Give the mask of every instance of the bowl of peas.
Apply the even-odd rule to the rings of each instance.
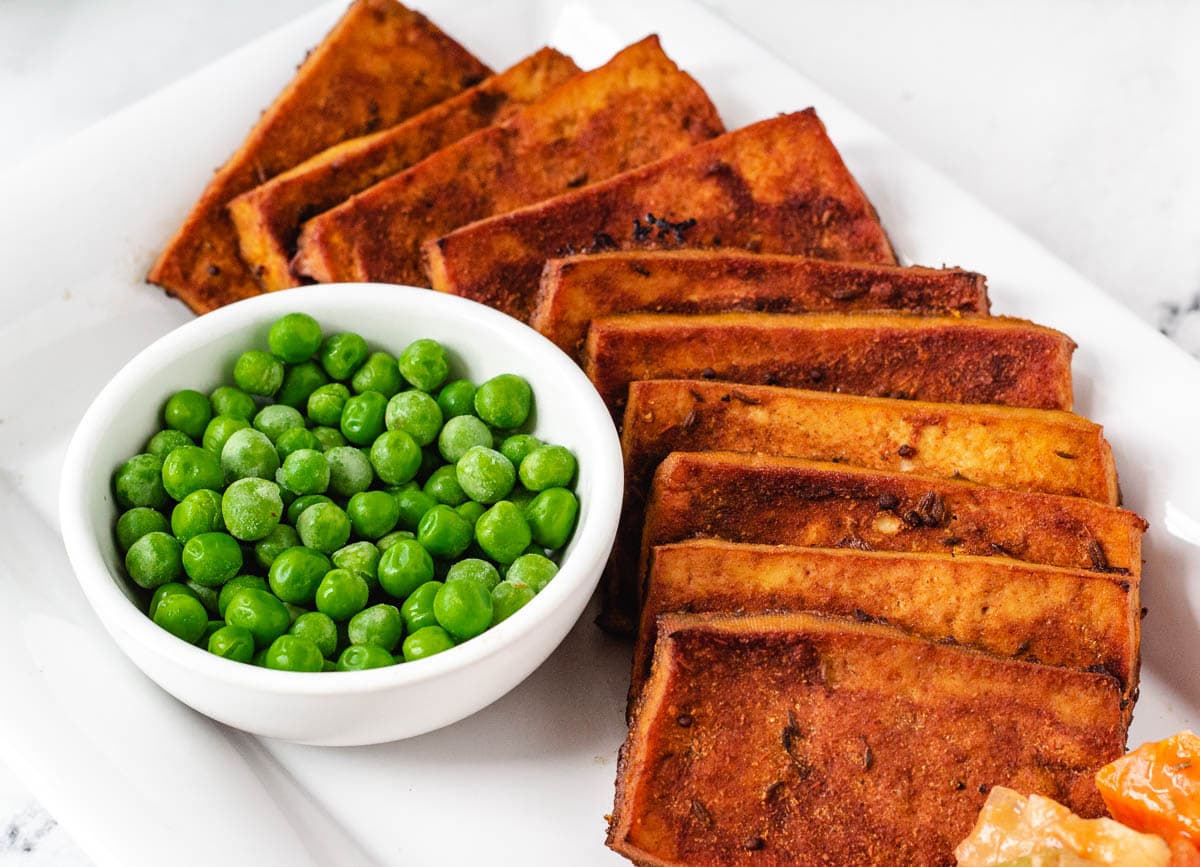
[[[448,725],[490,704],[530,675],[562,641],[592,597],[615,536],[623,488],[621,448],[609,412],[580,369],[553,344],[522,323],[484,305],[422,289],[372,284],[338,284],[263,295],[210,313],[167,334],[135,357],[101,391],[79,424],[64,461],[60,503],[63,538],[82,588],[112,637],[141,670],[178,699],[218,721],[264,736],[320,745],[358,745],[402,739]]]

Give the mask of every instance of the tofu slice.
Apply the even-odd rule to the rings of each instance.
[[[510,68],[388,129],[337,144],[230,201],[229,213],[238,234],[241,256],[257,275],[260,285],[269,292],[297,285],[302,281],[289,269],[301,224],[387,177],[412,166],[429,155],[474,132],[504,120],[581,71],[570,58],[552,48],[543,48]]]
[[[871,204],[843,162],[813,109],[808,109],[755,123],[692,149],[585,189],[501,216],[466,225],[423,246],[427,274],[434,288],[483,302],[526,321],[532,310],[540,274],[546,260],[574,253],[667,248],[730,247],[765,253],[787,253],[841,261],[896,264],[894,252]]]
[[[1002,558],[936,553],[905,553],[729,543],[717,540],[697,540],[655,547],[651,551],[646,593],[634,652],[630,696],[635,701],[649,672],[658,616],[669,613],[805,611],[889,624],[931,641],[973,647],[993,655],[1111,674],[1122,686],[1127,709],[1138,680],[1140,625],[1139,588],[1126,578],[1080,570],[1022,563]]]
[[[718,114],[701,87],[664,54],[657,37],[651,36],[619,52],[606,65],[569,80],[501,124],[472,134],[305,223],[292,269],[320,282],[364,280],[422,285],[426,283],[420,264],[420,244],[472,221],[512,210],[609,177],[688,148],[724,132]]]
[[[637,864],[667,867],[702,864],[873,865],[954,865],[954,846],[970,831],[989,790],[996,785],[1054,798],[1085,818],[1105,814],[1093,777],[1098,768],[1123,753],[1125,740],[1120,687],[1111,676],[997,658],[960,647],[937,645],[884,626],[793,613],[760,616],[672,615],[660,619],[653,669],[620,756],[608,845]]]
[[[818,314],[721,313],[704,315],[634,314],[594,319],[588,333],[585,370],[618,419],[631,381],[650,379],[707,379],[949,403],[996,404],[1068,411],[1072,405],[1071,356],[1076,345],[1065,334],[1022,320],[1000,317],[922,317],[889,313],[844,315]]]
[[[176,296],[198,314],[261,292],[252,269],[239,257],[237,234],[225,208],[231,199],[338,142],[393,125],[481,81],[491,70],[423,16],[392,0],[355,0],[338,24],[308,56],[286,88],[262,114],[234,155],[218,170],[149,273],[148,280]]]
[[[956,268],[936,269],[836,262],[799,256],[759,254],[727,249],[608,252],[549,260],[543,269],[530,324],[581,363],[589,323],[597,317],[634,312],[683,313],[715,313],[729,311],[804,313],[809,312],[847,313],[886,310],[939,314],[988,314],[985,276]]]

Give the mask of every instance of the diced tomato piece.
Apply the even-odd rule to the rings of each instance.
[[[1194,845],[1200,844],[1200,737],[1186,730],[1165,740],[1146,744],[1101,769],[1096,778],[1098,788],[1113,818],[1139,831],[1158,834],[1169,841],[1182,838]]]

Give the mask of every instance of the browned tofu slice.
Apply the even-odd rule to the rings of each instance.
[[[657,464],[671,451],[727,451],[764,453],[945,478],[956,478],[1004,488],[1084,497],[1116,506],[1119,494],[1115,465],[1101,426],[1070,412],[1012,407],[920,402],[701,380],[650,380],[630,383],[622,433],[627,488],[638,500]]]
[[[474,132],[504,120],[581,71],[570,58],[553,49],[544,48],[511,67],[393,127],[337,144],[230,201],[229,212],[238,234],[242,258],[255,272],[262,287],[270,291],[299,285],[300,279],[289,268],[301,224],[387,177],[413,165],[429,155]]]
[[[893,314],[798,314],[726,313],[705,315],[639,314],[598,318],[592,322],[587,339],[585,370],[618,419],[631,381],[650,379],[707,379],[949,403],[994,404],[1065,410],[1072,407],[1071,358],[1075,345],[1065,334],[1021,320],[999,317],[923,317]]]
[[[895,265],[895,255],[874,210],[842,160],[813,109],[758,122],[682,153],[590,187],[540,204],[463,227],[424,246],[427,273],[434,288],[486,303],[525,321],[531,313],[540,273],[546,260],[572,253],[655,248],[731,247],[766,253],[786,253],[836,260]]]
[[[667,57],[653,35],[619,52],[604,66],[570,79],[502,124],[474,133],[304,224],[292,268],[321,282],[357,280],[420,284],[425,282],[420,265],[420,244],[472,221],[512,210],[609,177],[704,141],[724,131],[716,111],[701,87]]]
[[[887,623],[931,641],[955,643],[1002,656],[1070,668],[1107,672],[1120,682],[1128,698],[1137,684],[1140,629],[1139,589],[1128,579],[1094,572],[1022,563],[1003,558],[937,553],[905,553],[743,544],[712,540],[697,540],[655,547],[651,552],[647,587],[634,654],[630,695],[635,700],[649,671],[658,615],[670,613],[805,611]]]
[[[356,0],[333,30],[307,57],[290,83],[261,116],[236,152],[216,173],[147,276],[199,314],[261,292],[252,270],[239,257],[237,235],[225,208],[231,199],[336,143],[392,125],[475,84],[488,75],[490,70],[423,16],[392,0]]]
[[[1108,675],[999,659],[965,648],[933,644],[887,627],[800,614],[764,616],[670,615],[660,621],[653,670],[619,759],[615,805],[608,834],[608,846],[640,865],[760,864],[823,867],[830,865],[953,867],[955,845],[969,832],[991,786],[1004,786],[1053,798],[1086,818],[1105,814],[1094,780],[1096,770],[1122,753],[1126,742],[1119,684]]]
[[[813,312],[847,313],[886,310],[934,314],[986,314],[989,309],[984,276],[957,268],[937,269],[837,262],[798,256],[763,254],[726,250],[626,251],[574,256],[547,261],[542,273],[530,324],[578,360],[582,361],[584,344],[592,318],[630,312],[713,313],[728,311],[808,313]]]

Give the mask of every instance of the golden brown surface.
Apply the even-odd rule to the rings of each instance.
[[[236,152],[217,172],[147,276],[199,314],[260,292],[255,276],[239,257],[236,233],[225,207],[231,199],[339,141],[392,125],[472,85],[489,74],[489,69],[425,18],[392,0],[356,0],[341,20],[300,66],[296,75],[272,105],[266,109]]]
[[[406,168],[471,133],[501,121],[580,71],[570,58],[553,49],[544,48],[508,69],[388,129],[339,143],[232,200],[228,208],[239,237],[241,256],[256,272],[262,288],[272,291],[297,285],[301,282],[289,267],[301,224],[379,181]]]
[[[608,845],[640,865],[714,865],[946,867],[954,864],[953,848],[970,830],[989,789],[997,784],[1054,798],[1085,817],[1104,814],[1092,775],[1099,767],[1122,753],[1125,741],[1118,685],[1110,676],[994,658],[962,648],[931,644],[886,627],[797,614],[745,617],[675,614],[662,619],[653,672],[620,759]]]
[[[618,419],[631,381],[650,379],[708,379],[950,403],[995,404],[1067,411],[1072,405],[1071,357],[1075,343],[1059,332],[1021,320],[1006,318],[921,317],[897,314],[795,314],[725,313],[692,316],[671,314],[632,314],[594,319],[588,333],[585,370]]]
[[[583,190],[505,215],[466,226],[423,246],[426,270],[434,288],[481,301],[524,320],[530,315],[543,263],[552,257],[605,250],[724,246],[766,253],[787,253],[837,260],[895,264],[895,255],[871,205],[847,169],[813,109],[758,122],[680,154]]]
[[[383,181],[304,224],[292,268],[319,281],[364,280],[418,284],[425,282],[420,266],[420,243],[475,220],[502,213],[614,175],[709,139],[723,131],[717,112],[700,86],[663,53],[657,37],[651,36],[619,52],[604,66],[571,79],[500,125],[482,130],[442,150],[408,170]]]
[[[1021,563],[1004,558],[934,553],[904,553],[742,544],[713,540],[698,540],[653,548],[646,592],[634,654],[630,695],[635,700],[649,671],[658,615],[670,613],[805,611],[888,623],[925,639],[969,646],[1000,656],[1110,674],[1130,693],[1137,681],[1140,605],[1138,588],[1126,579],[1092,572]]]
[[[837,262],[798,256],[759,254],[728,250],[628,251],[575,256],[547,261],[542,273],[530,324],[580,361],[590,320],[602,316],[629,312],[710,313],[736,310],[766,312],[852,312],[896,310],[924,313],[986,314],[989,310],[984,276],[959,269],[904,268]]]

